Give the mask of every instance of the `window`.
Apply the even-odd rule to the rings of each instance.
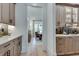
[[[34,28],[35,32],[40,32],[38,33],[42,34],[43,28],[43,22],[38,20],[34,20],[34,26],[35,24]]]

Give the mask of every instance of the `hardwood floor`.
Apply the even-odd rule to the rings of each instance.
[[[43,45],[42,41],[38,40],[37,41],[34,37],[31,42],[30,44],[29,42],[29,47],[27,53],[22,53],[21,56],[47,56],[46,50],[45,52],[43,49]]]

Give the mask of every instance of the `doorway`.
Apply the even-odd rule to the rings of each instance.
[[[35,55],[35,56],[40,54],[40,55],[46,55],[46,53],[43,50],[42,34],[43,34],[43,8],[42,7],[38,7],[38,6],[31,6],[31,5],[29,5],[27,6],[27,15],[28,17],[27,18],[29,22],[28,23],[29,24],[29,27],[28,27],[28,53],[27,53],[28,55],[32,55],[32,56]],[[39,52],[39,51],[41,51]],[[42,52],[40,53],[40,52]]]
[[[33,20],[34,28],[34,32],[33,30],[34,34],[33,34],[36,39],[38,40],[42,40],[42,36],[43,26],[43,21],[41,20]]]

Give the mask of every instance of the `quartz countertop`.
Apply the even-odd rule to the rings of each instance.
[[[56,37],[70,37],[79,36],[79,34],[56,34]]]
[[[20,32],[17,30],[16,30],[12,32],[10,36],[8,35],[1,37],[0,38],[0,45],[4,44],[5,43],[14,39],[20,36],[22,36]]]

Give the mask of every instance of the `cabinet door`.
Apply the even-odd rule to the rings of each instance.
[[[21,37],[17,38],[16,38],[14,42],[14,54],[15,56],[19,56],[21,53]]]
[[[57,55],[64,55],[64,39],[59,37],[57,37],[56,40],[56,47]]]
[[[10,56],[10,50],[4,48],[0,53],[0,56]]]
[[[8,24],[9,22],[9,3],[2,3],[2,22]]]
[[[74,37],[75,43],[74,41],[75,44],[75,48],[74,46],[75,52],[75,53],[79,53],[79,38],[78,37]]]
[[[64,55],[67,54],[68,50],[68,39],[65,37],[63,37],[64,41],[63,47],[64,45],[63,51],[64,49]]]
[[[65,37],[65,40],[64,51],[65,54],[68,55],[75,53],[75,41],[73,37]]]
[[[2,44],[0,47],[0,56],[3,56],[5,49],[4,51]]]
[[[4,56],[13,56],[13,41],[10,41],[2,45],[3,49],[2,47],[3,51],[2,53],[3,55]]]
[[[18,45],[18,39],[15,39],[14,42],[14,56],[17,56],[18,54],[18,50],[17,47],[18,49],[17,43]]]
[[[61,26],[61,27],[65,25],[65,8],[62,6],[58,6],[57,4],[56,9],[56,26]]]
[[[67,37],[67,48],[66,46],[67,50],[67,54],[72,54],[74,52],[73,49],[73,45],[72,41],[73,43],[73,38],[71,37]]]
[[[9,13],[10,11],[10,15],[9,24],[11,25],[15,25],[15,4],[11,3],[10,4],[10,9]]]

